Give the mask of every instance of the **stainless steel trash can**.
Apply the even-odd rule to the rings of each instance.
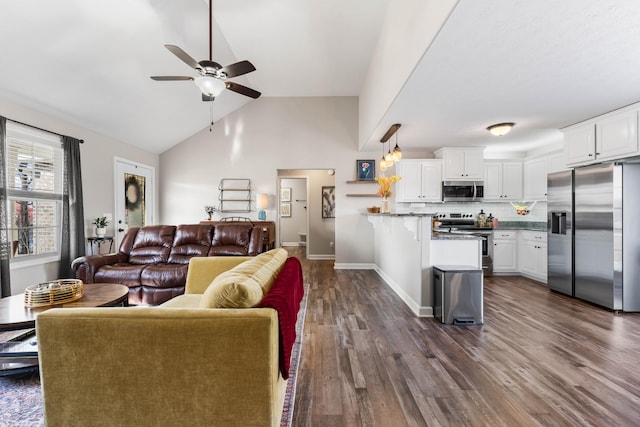
[[[482,269],[471,266],[457,265],[442,265],[433,267],[434,307],[434,316],[443,323],[457,325],[470,325],[483,324],[483,276]]]

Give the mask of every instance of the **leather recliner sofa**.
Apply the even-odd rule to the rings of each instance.
[[[86,283],[119,283],[129,287],[129,305],[158,305],[184,292],[189,260],[194,257],[221,256],[254,256],[260,253],[263,247],[263,230],[259,227],[255,227],[250,223],[228,223],[222,224],[155,225],[151,226],[130,228],[123,238],[117,253],[79,257],[73,261],[72,266],[76,278]]]

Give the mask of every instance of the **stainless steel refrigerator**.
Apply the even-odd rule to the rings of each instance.
[[[550,289],[570,296],[574,296],[573,257],[573,170],[549,174],[547,178],[548,239],[548,273],[547,282]]]
[[[568,171],[562,179],[560,174],[550,174],[548,181],[548,237],[549,284],[550,288],[614,310],[640,311],[640,218],[638,214],[640,207],[640,164],[633,163],[617,164],[608,163],[574,169],[573,182],[569,187],[567,180],[572,173]],[[568,292],[570,280],[568,272],[572,270],[572,292]],[[568,255],[571,236],[573,257]],[[569,191],[573,187],[573,204]]]

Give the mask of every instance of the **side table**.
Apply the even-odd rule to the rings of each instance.
[[[37,370],[38,366],[37,339],[35,335],[35,324],[38,313],[54,308],[71,308],[128,306],[128,287],[120,284],[106,283],[93,283],[84,285],[84,296],[77,300],[63,304],[30,308],[24,307],[24,294],[7,297],[0,299],[0,330],[3,342],[0,342],[0,376],[20,374]]]
[[[88,237],[87,240],[89,242],[90,246],[91,255],[95,254],[93,248],[95,243],[97,246],[97,251],[99,255],[101,248],[103,244],[109,243],[109,253],[112,252],[113,246],[113,237],[109,236],[106,236],[102,237]]]

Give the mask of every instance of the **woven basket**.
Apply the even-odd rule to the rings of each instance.
[[[84,286],[82,280],[72,279],[60,279],[54,281],[41,283],[27,287],[25,291],[25,307],[36,307],[61,304],[73,301],[82,297],[84,293]]]

